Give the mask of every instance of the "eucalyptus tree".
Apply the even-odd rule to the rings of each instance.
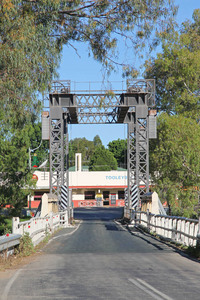
[[[156,78],[156,106],[159,111],[164,111],[171,115],[176,114],[184,114],[185,116],[194,118],[198,121],[199,120],[200,108],[199,101],[200,103],[200,9],[196,9],[193,14],[193,21],[187,21],[183,23],[180,30],[174,31],[167,35],[165,40],[163,40],[162,47],[162,52],[157,54],[156,58],[152,59],[146,63],[146,77]]]
[[[127,140],[121,139],[117,139],[119,140],[114,140],[108,143],[108,148],[110,152],[112,152],[118,163],[118,166],[126,168],[127,166]]]
[[[112,153],[107,149],[103,146],[98,146],[100,147],[95,148],[94,152],[90,158],[89,169],[91,171],[105,171],[116,170],[117,168],[117,161]]]
[[[75,164],[75,154],[77,153],[81,153],[82,155],[82,163],[84,166],[88,166],[90,158],[94,151],[95,146],[93,141],[90,141],[85,138],[76,138],[72,140],[70,140],[69,145],[69,166],[74,166]]]
[[[159,112],[166,112],[167,115],[161,114],[158,119],[158,139],[150,142],[150,161],[151,173],[156,185],[156,189],[161,194],[161,199],[165,199],[181,214],[188,216],[195,214],[194,207],[197,202],[198,196],[200,167],[199,158],[200,141],[199,136],[200,104],[200,9],[196,9],[193,14],[193,21],[184,21],[179,30],[174,30],[166,34],[165,38],[162,42],[162,52],[157,54],[157,57],[146,62],[146,77],[156,78],[156,106]]]
[[[174,213],[188,217],[193,217],[198,214],[194,209],[198,202],[200,186],[200,128],[198,123],[194,119],[188,118],[182,115],[177,115],[171,116],[163,112],[158,118],[158,139],[153,141],[154,145],[151,144],[151,153],[150,157],[151,173],[151,177],[154,183],[154,188],[159,194],[162,201],[167,201],[172,208]]]

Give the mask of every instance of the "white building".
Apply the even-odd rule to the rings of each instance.
[[[97,171],[88,171],[88,169],[85,170],[81,163],[81,154],[76,154],[75,165],[75,169],[71,168],[69,171],[69,187],[72,191],[72,199],[74,207],[96,206],[97,202],[101,201],[101,204],[105,206],[107,205],[112,206],[124,206],[124,189],[127,188],[127,170]],[[38,206],[42,196],[45,193],[49,193],[49,172],[38,171],[36,170],[33,176],[37,180],[36,187],[34,190],[34,196],[32,196],[29,202],[29,207],[34,208]]]

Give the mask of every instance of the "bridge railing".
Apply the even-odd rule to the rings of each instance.
[[[175,216],[157,215],[146,212],[136,211],[125,207],[124,212],[124,217],[130,220],[135,226],[144,227],[149,231],[172,241],[188,246],[195,246],[199,244],[200,234],[200,227],[199,220],[180,217]]]
[[[69,224],[69,218],[73,218],[73,215],[68,216],[68,209],[54,214],[52,213],[45,217],[34,217],[29,220],[24,222],[20,222],[19,217],[14,217],[12,221],[12,234],[7,234],[0,237],[0,253],[7,251],[8,255],[13,253],[14,248],[19,245],[21,237],[27,232],[31,238],[34,245],[36,245],[45,238],[47,234],[51,234],[60,227],[63,228],[67,227]]]
[[[12,228],[12,232],[13,234],[17,234],[22,236],[26,233],[28,233],[32,240],[34,245],[35,245],[41,241],[48,233],[52,233],[59,227],[66,227],[68,224],[68,212],[66,209],[66,211],[55,213],[56,214],[50,213],[48,216],[44,217],[36,217],[32,218],[28,221],[22,222],[19,221],[19,217],[14,217],[13,219]]]

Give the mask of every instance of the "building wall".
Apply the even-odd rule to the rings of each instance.
[[[86,187],[86,188],[80,190],[78,189],[73,189],[72,195],[72,199],[74,207],[93,206],[124,206],[124,199],[119,199],[118,194],[119,190],[120,191],[124,192],[124,188],[121,187],[117,187],[113,188],[113,187],[102,186],[101,187],[95,188],[89,187],[91,188]],[[85,199],[85,192],[89,192],[90,191],[94,191],[95,196],[91,199]],[[104,198],[104,191],[109,191],[109,198]],[[114,200],[113,198],[114,195]]]
[[[69,172],[69,186],[73,188],[74,187],[97,186],[95,187],[102,186],[123,186],[123,187],[127,186],[127,172],[125,171],[99,171],[93,172],[95,171],[89,172],[90,171],[86,172]]]
[[[118,198],[118,191],[123,191],[127,186],[127,171],[101,171],[97,172],[81,171],[80,170],[73,172],[69,172],[69,186],[72,190],[72,198],[74,207],[89,206],[93,206],[97,205],[98,195],[102,193],[102,201],[106,200],[106,199],[103,199],[103,191],[110,191],[110,199],[107,200],[108,205],[113,205],[111,202],[111,194],[116,194],[116,202],[115,206],[124,206],[124,200]],[[38,206],[39,195],[41,198],[43,194],[49,192],[49,172],[35,171],[33,176],[37,179],[36,188],[34,191],[37,196],[31,196],[31,203],[32,207]],[[85,200],[85,192],[91,190],[95,191],[95,195],[94,199]],[[37,197],[37,203],[35,202]],[[102,202],[103,206],[104,202]]]
[[[83,171],[85,172],[69,172],[69,185],[71,188],[75,187],[96,186],[127,186],[127,171],[103,171],[89,172]],[[37,177],[38,178],[36,186],[37,186],[37,189],[48,188],[49,188],[49,172],[35,171],[34,173]]]

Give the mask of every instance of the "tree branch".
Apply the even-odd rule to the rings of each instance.
[[[200,92],[199,91],[199,95],[197,95],[190,90],[188,86],[187,86],[185,82],[184,81],[184,85],[189,93],[194,96],[197,97],[199,97],[200,96]]]
[[[184,166],[183,167],[187,168],[188,171],[191,171],[189,172],[196,176],[199,177],[200,177],[200,174],[195,173],[186,163],[186,161],[184,157],[183,158],[184,161],[182,165]]]

